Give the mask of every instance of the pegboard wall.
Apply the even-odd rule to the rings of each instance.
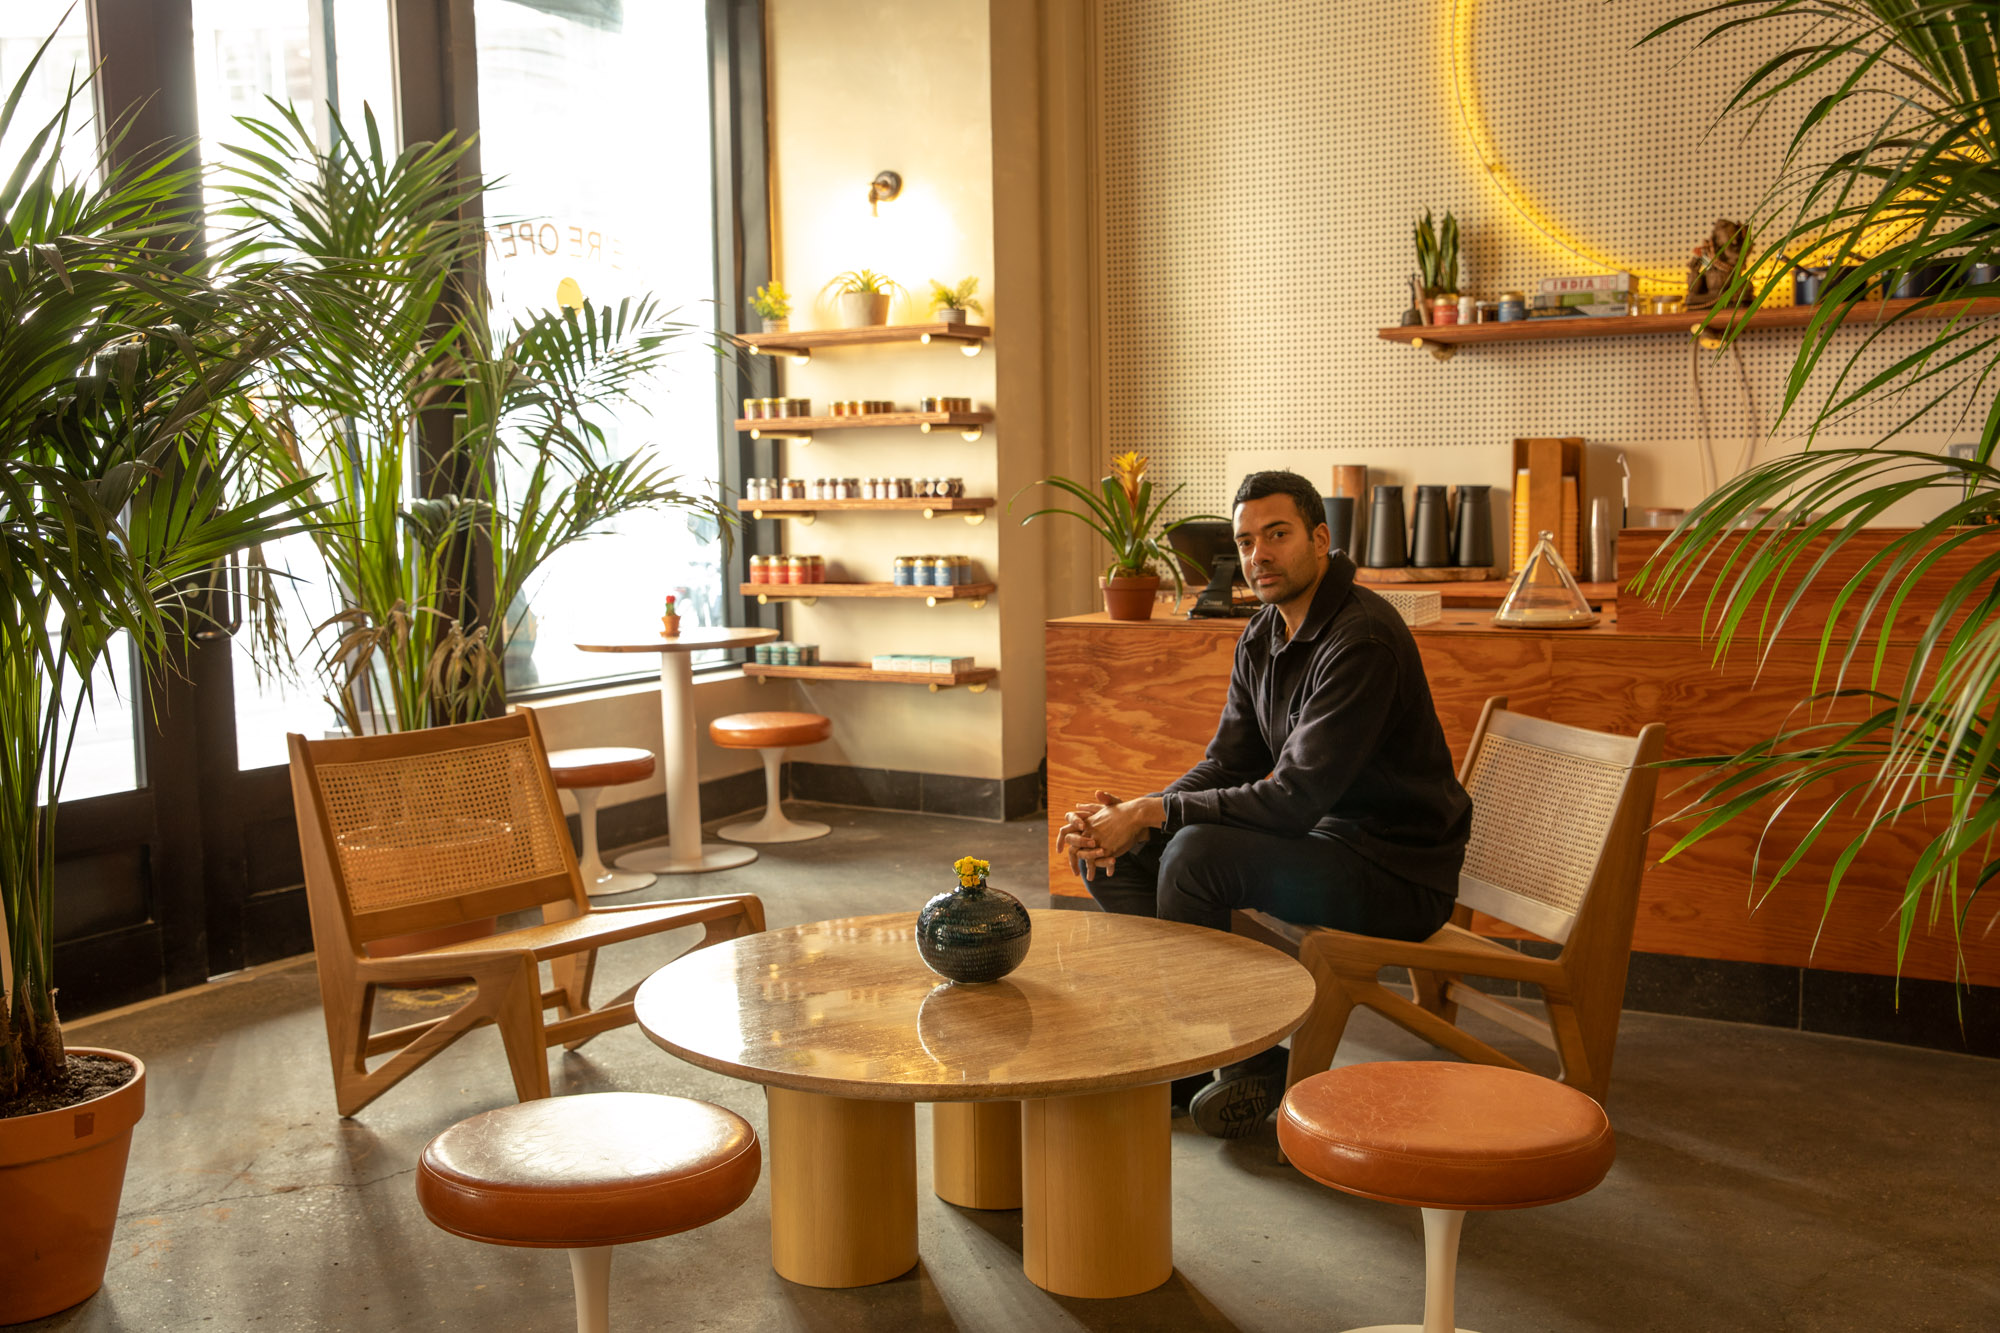
[[[1537,288],[1542,277],[1630,268],[1657,290],[1677,290],[1688,254],[1716,218],[1748,219],[1774,186],[1788,133],[1820,89],[1804,87],[1753,127],[1747,117],[1714,122],[1743,76],[1780,47],[1781,31],[1756,26],[1695,51],[1703,25],[1635,50],[1639,38],[1696,0],[1383,0],[1369,5],[1308,0],[1099,0],[1101,178],[1109,446],[1149,454],[1161,479],[1187,482],[1178,512],[1223,511],[1245,459],[1293,465],[1324,487],[1331,463],[1368,461],[1424,481],[1505,481],[1507,443],[1516,436],[1577,435],[1631,456],[1634,506],[1689,504],[1705,493],[1702,440],[1724,478],[1746,460],[1792,450],[1858,331],[1820,373],[1779,434],[1771,432],[1800,336],[1776,331],[1741,341],[1741,363],[1692,350],[1683,334],[1466,348],[1447,364],[1376,337],[1408,307],[1412,223],[1428,208],[1455,213],[1463,230],[1461,288],[1482,296]],[[1911,404],[1877,401],[1819,436],[1827,444],[1869,443],[1901,420]],[[1900,442],[1933,449],[1977,433],[1949,403]],[[1879,338],[1860,368],[1880,369],[1926,340],[1921,324]],[[1469,476],[1454,459],[1489,445],[1493,469]],[[1853,123],[1828,125],[1828,140],[1853,132]]]

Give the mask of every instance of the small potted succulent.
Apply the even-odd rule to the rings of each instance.
[[[1161,526],[1160,515],[1185,486],[1177,486],[1155,503],[1151,482],[1145,478],[1148,460],[1132,451],[1112,460],[1113,474],[1100,479],[1097,493],[1068,478],[1053,476],[1031,484],[1055,486],[1083,503],[1086,512],[1060,508],[1038,510],[1022,519],[1023,526],[1044,514],[1064,514],[1084,523],[1110,543],[1114,557],[1099,581],[1108,617],[1115,620],[1150,620],[1161,581],[1157,567],[1163,563],[1172,579],[1177,596],[1184,591],[1180,560],[1163,540],[1182,524],[1199,521],[1225,521],[1211,515],[1192,515]]]
[[[784,288],[782,282],[774,278],[767,286],[759,286],[751,302],[752,311],[762,319],[762,333],[788,332],[788,319],[791,307],[789,295]]]
[[[841,327],[846,328],[865,328],[887,324],[891,294],[904,290],[892,279],[866,268],[841,273],[827,284],[827,289],[835,293]]]
[[[948,325],[966,324],[968,313],[984,317],[984,307],[976,296],[979,280],[974,276],[968,276],[953,288],[933,279],[931,283],[931,308],[937,322]]]

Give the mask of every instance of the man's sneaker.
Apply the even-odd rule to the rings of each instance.
[[[1276,1046],[1220,1071],[1215,1081],[1195,1094],[1189,1108],[1198,1130],[1212,1137],[1237,1138],[1253,1133],[1284,1096],[1288,1050]]]

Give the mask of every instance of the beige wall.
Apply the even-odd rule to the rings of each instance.
[[[785,367],[786,393],[813,399],[881,398],[908,404],[928,395],[961,395],[994,407],[1014,325],[1032,320],[1032,302],[1016,303],[1013,283],[996,280],[994,150],[988,6],[983,0],[775,0],[767,9],[775,269],[795,296],[794,327],[830,327],[837,321],[823,287],[839,272],[866,267],[889,274],[910,292],[891,309],[895,323],[927,319],[929,282],[977,276],[997,344],[971,359],[949,348],[894,345],[816,353],[809,365]],[[828,762],[983,777],[1009,777],[1034,770],[1041,753],[1040,552],[1005,518],[1004,501],[1039,472],[1039,449],[1033,425],[1014,431],[1015,400],[977,442],[900,430],[827,433],[808,445],[786,445],[785,471],[792,476],[957,476],[973,495],[998,495],[1004,508],[982,524],[900,515],[845,515],[785,526],[786,549],[826,555],[832,577],[886,580],[899,554],[965,553],[1001,590],[986,608],[831,600],[789,610],[788,637],[817,644],[828,660],[865,660],[877,652],[953,653],[1002,669],[999,684],[983,694],[858,684],[799,683],[801,703],[834,719]],[[866,184],[884,168],[903,175],[903,194],[871,216]]]
[[[1324,485],[1333,463],[1368,462],[1400,481],[1510,483],[1509,441],[1516,436],[1583,435],[1601,459],[1620,449],[1631,457],[1633,505],[1688,505],[1705,493],[1699,452],[1705,411],[1723,477],[1752,446],[1758,458],[1800,446],[1795,434],[1767,439],[1800,338],[1785,332],[1744,340],[1743,365],[1696,354],[1680,334],[1467,349],[1447,364],[1375,337],[1408,306],[1412,221],[1427,208],[1455,211],[1465,230],[1468,284],[1480,294],[1533,287],[1541,277],[1604,270],[1561,248],[1566,244],[1677,289],[1689,248],[1717,217],[1745,218],[1777,173],[1785,134],[1805,103],[1781,104],[1763,130],[1709,123],[1741,76],[1774,48],[1763,26],[1693,54],[1694,35],[1635,50],[1639,35],[1692,5],[1679,0],[1390,0],[1366,5],[1300,0],[1095,0],[1099,104],[1092,133],[1100,159],[1107,446],[1151,453],[1163,473],[1189,482],[1185,511],[1222,507],[1240,473],[1259,466],[1293,465]],[[1839,443],[1869,442],[1901,415],[1884,402],[1827,437]],[[1967,436],[1944,413],[1908,439],[1933,448]],[[1917,329],[1887,336],[1865,364],[1882,367],[1922,339]]]

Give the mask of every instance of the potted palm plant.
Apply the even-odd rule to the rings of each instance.
[[[144,1065],[135,1055],[65,1045],[55,1002],[56,826],[65,772],[95,670],[130,638],[153,671],[172,669],[191,626],[199,623],[215,562],[298,529],[301,486],[244,491],[246,443],[219,408],[274,352],[278,331],[268,312],[284,295],[282,268],[243,266],[221,287],[213,264],[192,256],[198,174],[183,158],[106,170],[100,183],[66,178],[59,165],[79,91],[47,125],[20,127],[18,159],[0,168],[0,535],[0,1019],[0,1324],[36,1319],[84,1300],[102,1285],[133,1127],[145,1109]],[[43,44],[0,109],[0,142],[6,142]]]
[[[834,293],[841,326],[845,328],[863,328],[883,325],[888,322],[891,294],[903,290],[894,280],[869,269],[864,268],[843,273],[830,280],[825,289]]]
[[[1053,475],[1030,485],[1050,485],[1077,499],[1085,509],[1050,508],[1035,511],[1022,518],[1023,527],[1042,515],[1061,514],[1082,522],[1111,545],[1112,560],[1099,580],[1108,617],[1115,620],[1150,620],[1161,581],[1157,567],[1164,563],[1178,597],[1184,590],[1179,558],[1162,540],[1186,522],[1217,521],[1214,515],[1196,515],[1161,524],[1162,514],[1184,487],[1184,482],[1157,499],[1146,475],[1148,460],[1132,451],[1112,460],[1112,474],[1101,478],[1096,492],[1071,479]]]
[[[1861,832],[1841,847],[1828,882],[1810,887],[1830,903],[1870,837],[1898,823],[1928,838],[1908,867],[1898,924],[1898,971],[1913,930],[1940,921],[1961,941],[1986,883],[2000,871],[1989,834],[2000,811],[1991,706],[2000,685],[2000,607],[1991,591],[2000,580],[2000,413],[1993,380],[2000,356],[1994,321],[1958,315],[1922,323],[1923,343],[1902,357],[1882,358],[1881,337],[1940,301],[2000,295],[1989,279],[2000,233],[2000,142],[1989,116],[1996,69],[1989,3],[1947,0],[1916,6],[1880,0],[1824,6],[1810,36],[1788,26],[1796,8],[1780,0],[1758,0],[1688,13],[1657,28],[1647,40],[1710,20],[1710,37],[1778,24],[1776,47],[1731,99],[1760,115],[1778,107],[1810,107],[1751,233],[1765,240],[1755,261],[1741,263],[1715,318],[1723,343],[1733,340],[1802,254],[1828,266],[1829,281],[1795,358],[1779,422],[1800,406],[1814,368],[1836,356],[1843,322],[1871,289],[1943,263],[1958,290],[1931,292],[1855,339],[1829,393],[1813,407],[1810,433],[1874,397],[1914,392],[1897,428],[1871,447],[1809,449],[1747,468],[1689,511],[1634,582],[1650,598],[1667,601],[1712,578],[1706,618],[1719,654],[1747,639],[1761,652],[1788,626],[1803,590],[1826,578],[1851,623],[1823,629],[1821,691],[1801,703],[1797,724],[1737,754],[1699,757],[1688,831],[1669,854],[1772,810],[1802,813],[1811,825],[1795,844],[1760,856],[1766,894],[1778,888],[1843,809],[1859,817]],[[1982,423],[1971,458],[1899,446],[1894,436],[1944,404]],[[1871,541],[1880,547],[1861,560],[1840,556],[1891,503],[1929,494],[1943,500],[1936,519]],[[1930,607],[1920,653],[1904,668],[1885,658],[1890,621],[1913,607]],[[1816,149],[1813,126],[1834,123],[1850,99],[1866,106],[1864,134]],[[1832,90],[1794,102],[1786,96],[1817,76]],[[1934,562],[1949,557],[1955,568],[1941,578]]]
[[[788,320],[791,308],[789,296],[780,280],[774,279],[767,285],[759,286],[751,302],[752,309],[762,320],[762,333],[788,332]]]
[[[556,552],[641,509],[682,508],[727,534],[733,517],[713,496],[694,493],[646,451],[610,458],[600,418],[631,397],[681,341],[701,332],[648,298],[546,310],[496,330],[479,302],[454,285],[483,240],[478,227],[463,220],[462,205],[487,187],[459,170],[467,145],[452,140],[385,153],[371,112],[360,138],[332,115],[329,148],[320,148],[311,126],[287,110],[281,123],[243,122],[263,143],[240,155],[219,182],[252,245],[290,256],[316,279],[304,291],[295,351],[279,359],[265,392],[245,400],[243,417],[264,446],[260,460],[274,479],[306,486],[329,518],[312,536],[345,606],[320,629],[320,674],[349,731],[403,730],[477,719],[504,703],[504,652],[525,621],[529,582]],[[450,443],[428,466],[445,484],[427,496],[404,494],[424,446],[414,428],[422,413],[452,412]],[[465,594],[490,579],[479,604]]]
[[[984,317],[984,308],[976,295],[979,282],[977,276],[968,276],[955,286],[948,286],[934,279],[931,283],[931,301],[932,313],[938,322],[950,325],[966,323],[968,313]]]

